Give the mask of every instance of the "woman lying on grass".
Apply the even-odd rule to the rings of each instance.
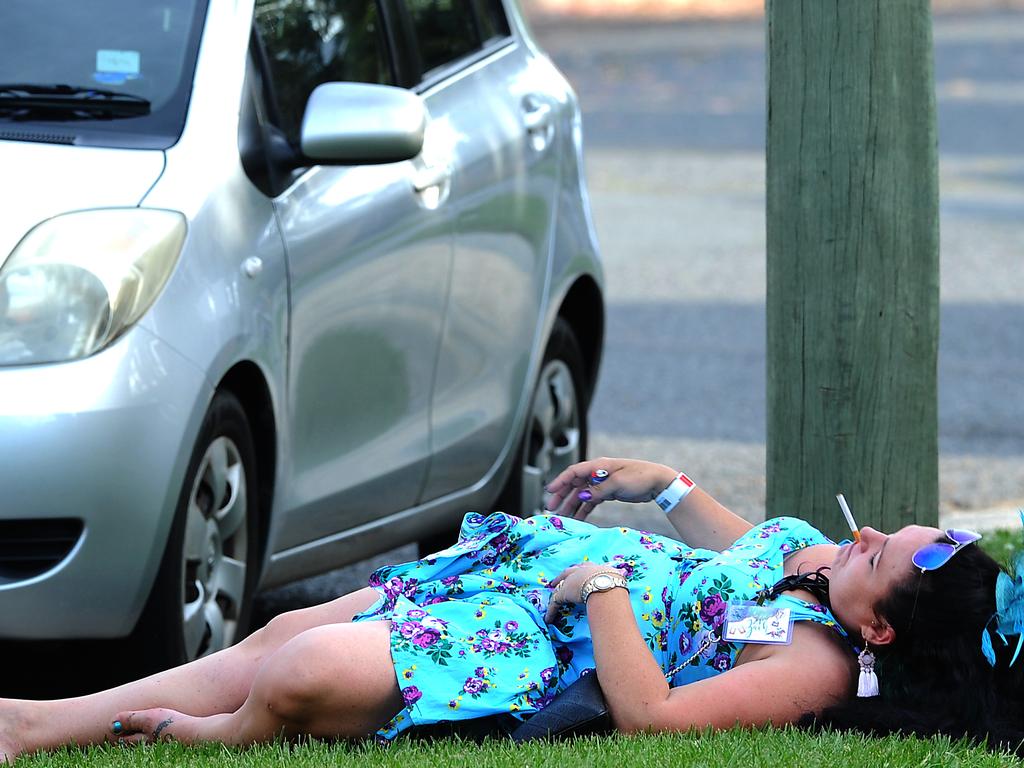
[[[551,483],[551,508],[563,514],[523,520],[504,514],[466,516],[458,544],[427,559],[377,570],[369,586],[326,604],[281,615],[234,647],[134,683],[84,697],[57,701],[0,700],[0,756],[7,757],[61,745],[162,739],[249,744],[283,737],[391,737],[413,725],[507,713],[528,718],[589,668],[595,668],[616,727],[623,732],[722,728],[817,721],[869,730],[963,733],[1016,747],[1019,742],[1020,667],[1009,668],[1015,646],[999,638],[1020,630],[1010,613],[1021,614],[1020,586],[1002,576],[997,612],[997,564],[972,543],[978,535],[911,525],[889,535],[864,527],[858,543],[837,546],[804,521],[781,517],[753,527],[668,467],[634,460],[600,459],[571,466]],[[632,503],[657,499],[684,542],[625,528],[598,528],[582,522],[597,504],[609,498]],[[873,688],[872,653],[877,660],[882,696],[856,699]]]

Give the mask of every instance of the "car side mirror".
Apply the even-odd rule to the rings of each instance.
[[[300,141],[303,154],[313,162],[324,164],[349,164],[397,162],[414,158],[422,149],[427,120],[426,106],[418,95],[402,88],[384,85],[329,81],[316,87],[308,99],[302,124]]]

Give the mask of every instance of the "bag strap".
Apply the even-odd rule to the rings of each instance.
[[[701,643],[695,652],[684,661],[672,667],[665,676],[667,682],[671,682],[672,678],[680,671],[687,666],[707,650],[713,643],[718,642],[720,638],[716,633],[712,632],[707,635]]]

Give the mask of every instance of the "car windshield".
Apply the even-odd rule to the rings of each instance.
[[[50,141],[98,146],[166,148],[178,141],[185,120],[201,30],[208,0],[4,0],[0,7],[0,139]]]

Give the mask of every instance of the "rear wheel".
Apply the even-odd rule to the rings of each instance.
[[[221,650],[246,635],[258,572],[258,528],[256,466],[253,440],[244,410],[234,394],[222,392],[216,394],[202,425],[187,472],[164,557],[148,603],[136,634],[146,657],[142,664],[149,671],[179,664]]]
[[[525,428],[512,474],[498,500],[496,508],[525,517],[544,512],[545,487],[552,479],[569,466],[585,458],[588,433],[587,415],[588,401],[585,385],[586,375],[583,355],[574,331],[567,321],[559,318],[554,325],[533,390]]]
[[[495,504],[496,509],[525,517],[544,512],[545,486],[564,469],[585,458],[588,432],[587,419],[588,400],[585,386],[586,374],[583,354],[575,334],[568,322],[559,317],[553,327],[538,376],[533,385],[526,425],[516,455],[512,472]],[[457,540],[458,525],[419,540],[419,552],[422,557],[448,547]]]

